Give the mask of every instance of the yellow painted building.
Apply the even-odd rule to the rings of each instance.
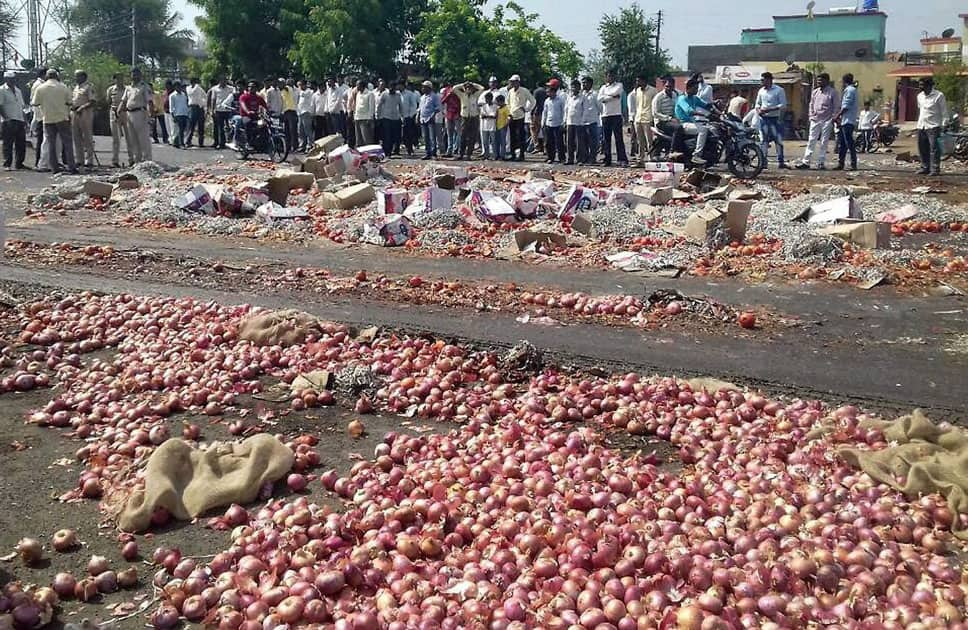
[[[894,101],[895,95],[896,78],[887,76],[890,72],[904,67],[903,62],[883,61],[852,61],[850,62],[822,62],[824,72],[828,73],[839,88],[842,76],[847,73],[852,73],[857,83],[861,101],[872,100],[881,107],[887,101]],[[749,62],[749,65],[767,66],[767,70],[775,73],[784,71],[787,67],[786,61],[778,62]]]

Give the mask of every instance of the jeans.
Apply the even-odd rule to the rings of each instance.
[[[584,125],[568,125],[566,129],[567,162],[570,164],[575,162],[577,156],[577,162],[581,164],[585,163],[588,158],[588,152],[587,131]]]
[[[628,163],[623,134],[623,119],[621,115],[615,115],[601,118],[604,131],[603,141],[604,157],[604,165],[608,166],[612,164],[611,149],[611,138],[614,137],[618,163]]]
[[[559,126],[555,127],[545,126],[543,131],[547,158],[551,161],[565,161],[565,149],[563,141],[563,127]]]
[[[859,149],[864,152],[870,152],[874,133],[873,129],[866,129],[861,131],[861,139]]]
[[[495,159],[499,160],[503,160],[507,158],[507,148],[509,132],[509,127],[505,126],[503,129],[499,129],[496,133],[495,141],[497,146],[496,151]]]
[[[942,149],[940,139],[942,129],[939,127],[928,129],[922,129],[918,131],[918,145],[923,171],[938,174],[940,173],[940,165],[942,154]]]
[[[425,155],[428,157],[436,156],[437,152],[436,125],[432,119],[430,122],[421,123],[421,127],[425,149]]]
[[[509,122],[510,136],[510,155],[511,159],[519,159],[523,161],[525,156],[525,121],[523,118],[518,120],[512,119]]]
[[[186,144],[190,146],[196,131],[198,136],[197,143],[200,148],[204,145],[205,112],[201,106],[191,105],[189,108],[189,119],[188,134]]]
[[[775,143],[777,152],[778,162],[781,167],[785,166],[785,161],[782,129],[779,117],[762,116],[760,122],[762,138],[762,147],[766,155],[771,142]]]
[[[231,112],[223,111],[216,111],[214,114],[214,140],[216,148],[225,148],[227,140],[226,138],[225,129],[227,123],[231,117]]]
[[[447,147],[446,154],[449,156],[459,153],[462,134],[462,118],[456,118],[445,121],[445,125],[447,142]]]
[[[74,153],[71,125],[70,121],[64,121],[52,124],[44,123],[45,134],[48,139],[48,164],[53,172],[59,172],[60,168],[57,157],[58,138],[62,144],[66,157],[65,161],[69,171],[73,172],[77,170]]]
[[[314,133],[313,129],[314,125],[314,115],[311,113],[304,113],[299,114],[299,134],[301,147],[307,148],[314,142]]]
[[[820,121],[810,121],[808,140],[807,146],[801,163],[809,166],[812,162],[813,155],[819,145],[819,155],[817,161],[818,167],[825,166],[827,150],[833,129],[833,120],[825,120]]]
[[[153,117],[151,130],[152,138],[155,143],[159,142],[158,135],[158,130],[160,126],[162,141],[165,145],[169,143],[169,138],[167,125],[165,115],[162,114],[157,116]]]
[[[488,131],[481,130],[481,134],[483,157],[486,161],[497,157],[497,131],[486,130]]]
[[[9,167],[14,166],[19,169],[23,168],[24,164],[26,149],[26,126],[24,121],[20,120],[7,120],[2,123],[2,141],[3,163],[4,167]]]
[[[189,121],[189,116],[179,115],[181,116],[173,116],[175,122],[176,130],[172,143],[174,147],[179,148],[183,146],[185,140],[186,130],[188,129]]]
[[[245,126],[249,121],[249,117],[244,117],[240,115],[234,115],[232,118],[232,123],[234,131],[234,142],[238,143],[239,141]]]
[[[460,147],[459,153],[461,157],[469,158],[473,157],[474,149],[479,139],[479,125],[480,119],[477,117],[469,117],[467,118],[462,118],[462,125]]]
[[[851,124],[843,124],[840,129],[841,141],[838,164],[843,166],[848,152],[850,153],[851,163],[852,168],[856,168],[857,164],[857,155],[855,143],[855,125]]]
[[[401,121],[393,119],[380,119],[379,123],[383,149],[386,156],[389,157],[393,154],[399,152],[400,139],[401,133]]]

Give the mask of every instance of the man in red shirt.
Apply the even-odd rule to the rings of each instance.
[[[461,127],[462,123],[460,113],[461,106],[459,97],[453,90],[452,86],[448,82],[442,90],[441,95],[441,99],[445,117],[446,141],[442,157],[453,157],[454,153],[459,151],[459,146],[461,134]]]
[[[236,141],[237,142],[244,125],[248,124],[258,117],[259,113],[263,111],[268,111],[268,107],[266,101],[257,92],[257,84],[253,81],[248,83],[247,89],[239,98],[239,104],[240,110],[239,114],[233,117]]]

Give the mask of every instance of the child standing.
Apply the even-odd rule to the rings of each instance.
[[[498,160],[505,160],[510,113],[506,103],[506,97],[502,94],[498,94],[495,100],[497,107],[497,113],[496,126],[497,130],[496,137],[495,158]]]
[[[871,109],[872,105],[872,101],[865,101],[863,110],[860,112],[858,129],[861,131],[861,146],[858,148],[863,152],[870,152],[871,150],[873,135],[875,126],[880,117],[879,113]]]
[[[496,137],[497,135],[497,125],[498,107],[491,92],[485,93],[484,103],[480,106],[481,133],[483,157],[484,160],[490,160],[498,157]]]

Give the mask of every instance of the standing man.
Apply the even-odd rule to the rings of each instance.
[[[163,144],[169,144],[168,128],[166,116],[168,105],[168,98],[170,91],[167,87],[152,92],[152,102],[151,131],[151,136],[155,144],[159,143],[158,130],[160,126],[162,137]]]
[[[608,70],[605,77],[606,83],[599,89],[599,100],[602,106],[602,115],[604,159],[603,165],[607,167],[612,165],[611,140],[613,136],[619,166],[628,166],[628,161],[623,134],[622,97],[624,89],[622,83],[615,80],[615,70]]]
[[[441,99],[444,112],[444,117],[446,146],[442,152],[442,157],[451,158],[460,151],[461,129],[461,110],[462,108],[460,96],[454,91],[454,87],[448,83],[443,88],[441,94]]]
[[[696,117],[707,115],[711,105],[698,97],[698,84],[694,78],[687,81],[686,94],[680,95],[677,101],[675,111],[676,118],[681,122],[683,134],[697,136],[696,144],[691,160],[694,165],[701,166],[707,162],[702,156],[708,136],[709,127]]]
[[[314,140],[317,140],[325,136],[329,135],[330,131],[327,126],[327,98],[325,82],[321,81],[318,85],[313,97],[314,127]]]
[[[282,118],[284,126],[287,143],[291,151],[295,151],[299,143],[299,119],[297,111],[297,104],[295,88],[291,78],[287,80],[280,78],[279,80],[283,111]]]
[[[575,165],[576,153],[578,163],[584,163],[587,158],[587,141],[584,122],[585,97],[581,90],[581,82],[575,78],[571,83],[571,90],[566,100],[565,111],[565,122],[567,157],[566,165]]]
[[[645,75],[641,73],[637,78],[637,86],[634,92],[635,96],[636,108],[632,114],[639,150],[637,158],[637,165],[643,168],[651,153],[653,139],[652,128],[654,117],[652,105],[658,92]]]
[[[266,82],[265,100],[267,104],[270,115],[277,117],[281,116],[283,112],[283,106],[282,95],[275,79],[269,78]]]
[[[93,129],[93,109],[95,102],[93,86],[89,83],[87,73],[79,69],[75,74],[76,85],[72,95],[72,132],[75,145],[75,158],[77,162],[88,168],[93,168],[95,163]]]
[[[780,87],[774,84],[772,73],[766,72],[761,75],[762,87],[758,92],[755,103],[755,110],[760,119],[760,125],[764,154],[768,154],[770,142],[776,143],[779,169],[788,169],[784,155],[782,124],[783,113],[787,105],[785,91]]]
[[[402,133],[403,143],[409,157],[413,157],[413,148],[418,142],[418,129],[417,116],[419,111],[421,98],[417,93],[412,83],[407,83],[401,95],[403,103],[403,126]]]
[[[179,80],[174,83],[174,89],[169,96],[169,110],[175,122],[175,135],[172,144],[175,148],[183,148],[185,145],[185,138],[188,127],[190,116],[189,101],[183,85]]]
[[[679,157],[674,154],[681,154],[683,150],[682,141],[682,127],[675,113],[676,105],[680,94],[675,89],[675,80],[670,74],[662,78],[664,89],[655,95],[652,102],[653,124],[663,133],[671,137],[670,158]]]
[[[74,174],[78,172],[75,161],[70,118],[70,112],[72,105],[71,92],[64,84],[60,82],[58,73],[54,70],[48,70],[45,81],[34,91],[31,100],[31,104],[40,108],[44,126],[44,134],[48,141],[48,163],[54,173],[60,172],[57,153],[57,139],[61,141],[66,157],[66,165],[70,173]]]
[[[347,135],[346,132],[346,113],[347,95],[342,86],[337,83],[335,78],[329,78],[326,93],[326,113],[328,122],[327,127],[330,134],[339,134],[345,139]]]
[[[507,96],[507,102],[510,118],[509,126],[510,130],[510,150],[511,160],[524,161],[526,149],[525,126],[525,118],[535,107],[534,97],[528,89],[521,86],[521,77],[516,74],[510,78]]]
[[[197,131],[198,137],[198,148],[204,147],[205,105],[206,107],[207,94],[198,77],[191,77],[189,87],[185,90],[189,107],[188,133],[186,143],[186,147],[190,147],[192,143],[192,139]]]
[[[304,80],[297,81],[296,95],[297,101],[297,113],[299,121],[299,137],[300,151],[307,152],[314,139],[313,126],[314,115],[313,98],[313,92],[306,84]]]
[[[598,96],[598,92],[594,90],[594,82],[591,77],[587,76],[582,79],[582,85],[584,100],[584,111],[583,120],[587,145],[586,161],[582,164],[596,164],[601,143],[600,126],[602,106]]]
[[[134,164],[152,159],[152,150],[149,138],[149,119],[156,115],[163,115],[163,109],[154,110],[153,94],[149,85],[143,81],[140,69],[134,67],[131,72],[131,84],[125,89],[119,108],[119,113],[123,112],[126,123],[125,131],[128,138],[129,156],[129,164]]]
[[[418,115],[425,146],[425,153],[424,160],[429,160],[437,156],[437,149],[436,117],[441,108],[440,98],[434,89],[433,83],[428,80],[422,83],[421,90],[422,94],[420,98]]]
[[[123,75],[117,72],[114,76],[114,83],[106,89],[106,99],[110,107],[109,114],[109,118],[112,136],[112,166],[117,168],[120,167],[120,149],[122,136],[126,141],[129,156],[130,154],[130,142],[124,131],[124,112],[118,110],[124,94],[125,87],[123,81]]]
[[[547,97],[547,92],[544,86],[539,84],[534,91],[535,106],[530,115],[531,146],[534,153],[540,153],[545,151],[543,131],[541,123],[543,112],[544,103]]]
[[[558,79],[552,79],[547,85],[546,98],[544,104],[541,122],[544,134],[547,159],[547,163],[551,164],[557,161],[566,162],[563,138],[563,127],[565,119],[565,110],[566,98],[559,93],[560,83]]]
[[[479,94],[484,88],[480,85],[466,80],[463,84],[455,86],[453,91],[460,100],[461,134],[458,159],[472,159],[475,146],[480,136],[480,111],[478,102]]]
[[[388,158],[393,155],[399,155],[399,149],[403,115],[403,100],[401,94],[397,91],[398,85],[392,81],[387,89],[376,98],[376,107],[378,123],[381,130],[381,136],[384,153]]]
[[[849,73],[843,76],[843,90],[840,110],[834,122],[840,126],[841,139],[838,157],[838,166],[833,170],[843,170],[845,166],[845,160],[849,150],[851,160],[850,171],[857,171],[857,157],[855,143],[855,130],[857,126],[859,114],[858,94],[853,75]]]
[[[354,117],[355,133],[357,146],[366,146],[374,143],[375,133],[375,122],[376,106],[374,93],[368,89],[365,80],[361,79],[357,83],[357,90]]]
[[[939,176],[942,153],[940,141],[940,136],[948,116],[948,109],[945,95],[934,87],[934,81],[932,77],[925,77],[920,80],[920,91],[917,97],[919,116],[917,123],[918,135],[918,145],[922,166],[918,174]]]
[[[218,83],[210,89],[210,95],[211,106],[213,110],[214,143],[214,147],[218,149],[226,149],[226,126],[231,118],[232,112],[230,101],[234,93],[233,87],[227,83],[224,77],[220,77]]]
[[[812,162],[812,157],[819,143],[819,154],[817,162],[817,170],[825,170],[826,155],[834,124],[834,119],[840,111],[840,98],[836,91],[830,83],[829,73],[821,73],[817,78],[817,86],[812,92],[809,110],[809,118],[810,122],[808,143],[803,158],[795,167],[799,170],[809,170]]]
[[[4,74],[4,84],[0,86],[0,137],[2,137],[3,167],[8,171],[13,169],[22,170],[26,168],[24,164],[26,148],[25,102],[21,91],[15,84],[15,73],[7,70]]]

